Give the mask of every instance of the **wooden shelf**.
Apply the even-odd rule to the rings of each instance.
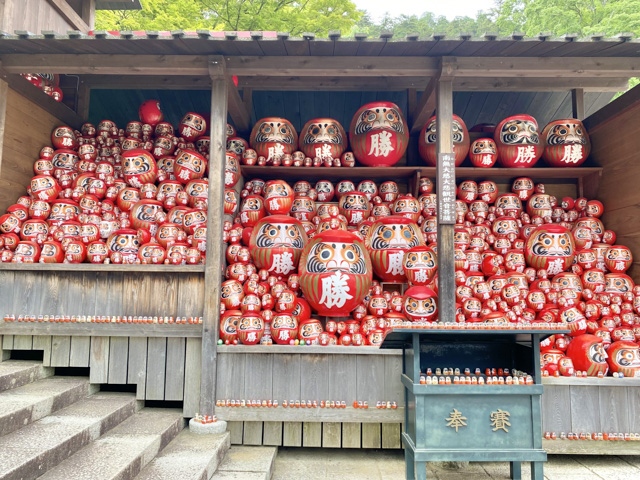
[[[88,263],[76,264],[54,263],[0,263],[0,271],[4,270],[19,271],[53,271],[76,272],[105,272],[109,271],[122,272],[133,272],[194,273],[204,273],[205,265],[182,265],[178,266],[166,265],[158,265],[130,264],[126,265],[114,264],[94,264]]]
[[[61,322],[8,322],[0,321],[0,334],[7,335],[39,335],[46,336],[50,335],[67,336],[86,336],[141,337],[202,337],[203,324],[128,324]]]
[[[631,441],[617,440],[613,441],[575,440],[551,440],[543,439],[543,448],[550,454],[573,454],[596,455],[640,455],[640,441]]]
[[[395,409],[377,409],[369,403],[369,409],[363,409],[350,407],[342,408],[298,408],[282,407],[280,398],[280,407],[216,407],[215,412],[218,418],[227,421],[261,421],[314,422],[338,422],[361,423],[402,423],[404,419],[404,407],[399,407]]]
[[[434,385],[414,384],[411,378],[404,374],[402,376],[402,382],[404,386],[411,390],[414,395],[543,395],[543,385]]]
[[[640,386],[640,378],[634,377],[619,378],[609,377],[600,378],[594,377],[542,377],[542,381],[543,385],[552,386],[579,386],[620,387],[635,387]]]
[[[373,346],[362,346],[358,347],[352,346],[325,346],[313,345],[301,346],[279,345],[218,345],[217,350],[218,354],[230,354],[234,353],[241,354],[314,354],[367,355],[389,355],[402,356],[402,350],[390,349],[383,349]]]
[[[331,180],[338,181],[346,179],[351,180],[394,180],[405,179],[409,180],[419,172],[421,167],[302,167],[246,166],[241,166],[241,171],[245,181],[254,178],[268,179],[299,180]]]

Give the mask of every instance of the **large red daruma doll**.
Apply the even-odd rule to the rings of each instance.
[[[302,252],[308,241],[307,236],[300,221],[294,218],[284,215],[271,215],[257,222],[251,234],[250,243],[251,254],[257,269],[266,269],[272,274],[282,278],[286,277],[296,271]]]
[[[437,162],[436,141],[437,136],[436,127],[436,116],[432,116],[422,130],[419,137],[419,152],[421,157],[427,165],[436,166]],[[452,126],[452,136],[455,159],[455,166],[460,166],[465,159],[469,151],[470,143],[470,137],[466,126],[463,120],[457,115],[453,115]]]
[[[550,122],[542,131],[542,136],[544,144],[543,160],[552,167],[576,167],[582,165],[590,153],[591,149],[590,140],[585,128],[581,121],[574,119],[562,119]]]
[[[363,300],[370,287],[372,279],[372,267],[370,258],[363,242],[353,234],[342,230],[328,230],[315,236],[305,248],[300,259],[300,284],[305,297],[313,309],[320,315],[335,317],[348,316]]]
[[[498,162],[500,166],[508,168],[528,168],[533,167],[542,155],[544,148],[540,138],[537,121],[532,117],[528,115],[516,115],[507,118],[500,122],[497,127],[494,134],[494,139],[498,148]]]
[[[574,239],[570,231],[561,225],[555,224],[550,225],[546,224],[538,227],[530,234],[525,247],[525,257],[528,265],[537,269],[545,269],[549,275],[556,275],[566,270],[572,265],[575,253],[575,244]]]
[[[345,130],[338,121],[330,118],[319,118],[308,121],[301,130],[299,139],[300,149],[307,157],[325,160],[339,159],[342,154],[346,149],[347,145],[347,136]]]
[[[269,162],[286,154],[290,155],[298,148],[298,136],[296,131],[292,124],[284,118],[269,117],[258,120],[253,128],[250,137],[250,142],[251,148],[255,150],[258,156],[264,156]]]
[[[576,369],[582,371],[586,371],[588,376],[597,376],[599,373],[606,374],[609,367],[607,363],[607,353],[604,349],[602,338],[591,334],[585,334],[576,337],[570,342],[565,354],[571,358]]]
[[[374,102],[362,106],[356,113],[351,122],[349,132],[349,138],[353,152],[357,160],[365,166],[378,167],[385,167],[395,165],[405,153],[409,139],[407,123],[398,106],[390,102]]]
[[[406,251],[418,246],[424,246],[425,242],[422,233],[416,223],[407,218],[399,216],[389,216],[376,221],[370,228],[365,239],[365,245],[370,255],[374,273],[381,281],[393,283],[402,283],[406,281],[403,262]]]

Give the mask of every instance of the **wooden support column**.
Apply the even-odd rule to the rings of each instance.
[[[437,81],[435,77],[431,77],[416,106],[411,115],[411,134],[415,134],[419,132],[431,116],[436,106],[436,87]]]
[[[572,110],[574,118],[582,121],[585,117],[584,102],[584,88],[576,88],[571,90],[572,104]]]
[[[220,213],[224,202],[224,171],[226,146],[227,103],[228,97],[227,78],[224,57],[212,55],[209,59],[209,69],[211,81],[211,101],[210,154],[207,229],[207,258],[205,268],[205,298],[203,315],[201,385],[199,412],[206,415],[215,414],[216,375],[217,365],[217,346],[219,323],[219,301],[225,250],[222,240],[223,224],[223,217]]]
[[[443,57],[441,76],[436,81],[436,96],[437,100],[436,121],[437,140],[436,145],[438,157],[436,166],[438,206],[437,244],[438,276],[438,298],[439,320],[443,322],[455,322],[455,284],[454,261],[455,193],[455,168],[451,168],[453,153],[452,124],[453,116],[453,80],[452,73],[454,65]]]
[[[89,114],[90,104],[91,87],[84,81],[80,80],[77,93],[76,102],[76,112],[84,122],[88,121]]]

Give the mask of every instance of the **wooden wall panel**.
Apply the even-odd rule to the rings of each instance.
[[[637,259],[640,259],[640,240],[640,191],[637,187],[637,180],[640,175],[640,165],[637,161],[637,153],[640,149],[640,124],[637,120],[640,115],[640,89],[635,88],[610,104],[600,112],[585,120],[591,138],[592,148],[591,158],[598,165],[604,168],[598,191],[598,199],[605,204],[605,212],[602,219],[606,228],[617,232],[617,244],[628,245]],[[640,268],[635,267],[629,272],[636,282],[640,282]]]
[[[3,293],[0,297],[0,311],[13,314],[52,315],[131,315],[158,316],[202,316],[202,309],[204,293],[204,278],[202,274],[180,273],[173,274],[136,272],[124,274],[120,272],[112,272],[2,271],[0,275],[0,284]]]
[[[50,137],[52,129],[62,124],[60,120],[50,114],[36,104],[9,88],[6,97],[6,113],[4,125],[4,141],[2,147],[2,158],[0,162],[0,211],[3,212],[16,201],[19,196],[26,194],[26,189],[33,175],[32,165],[34,161],[38,159],[40,148],[51,143]],[[10,0],[14,4],[22,4],[24,0]],[[13,29],[2,28],[3,31],[13,31]]]

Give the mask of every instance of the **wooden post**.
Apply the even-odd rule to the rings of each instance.
[[[438,206],[437,246],[438,276],[438,297],[439,321],[444,322],[453,322],[455,318],[454,230],[455,218],[455,170],[452,166],[453,141],[452,136],[453,104],[453,66],[447,59],[443,59],[441,73],[436,83],[437,111],[436,123],[437,139],[436,145],[438,157],[436,166]]]
[[[571,90],[572,102],[572,110],[574,118],[580,120],[584,120],[585,116],[584,105],[584,88],[576,88]]]
[[[84,0],[82,5],[81,16],[82,18],[92,31],[95,27],[95,0]]]
[[[203,317],[200,407],[199,413],[210,415],[215,412],[215,401],[217,358],[216,344],[218,339],[219,321],[219,302],[225,251],[222,235],[224,218],[220,213],[223,207],[225,186],[224,181],[226,142],[227,108],[227,81],[224,57],[212,55],[209,59],[209,69],[211,81],[211,108],[209,178],[207,228],[207,258],[205,268],[205,297]]]
[[[90,102],[91,88],[84,80],[80,80],[79,82],[76,100],[76,113],[81,117],[83,121],[88,121],[90,106]]]

